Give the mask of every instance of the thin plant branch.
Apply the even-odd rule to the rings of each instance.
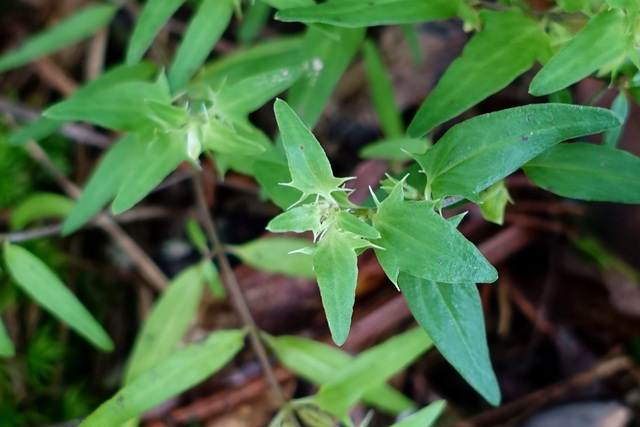
[[[197,208],[203,224],[204,230],[213,245],[215,258],[218,262],[222,280],[228,291],[233,305],[243,324],[248,327],[250,342],[258,358],[267,379],[281,406],[287,406],[287,401],[277,380],[268,358],[266,350],[259,336],[259,331],[240,288],[238,281],[234,273],[224,250],[224,246],[219,236],[215,223],[208,210],[204,188],[202,175],[200,171],[194,168],[194,175],[192,180],[196,199]],[[292,417],[292,422],[297,426],[297,421]]]
[[[61,224],[53,224],[51,225],[36,229],[24,231],[8,233],[0,233],[0,242],[7,241],[11,243],[15,243],[47,237],[58,234],[61,228]]]

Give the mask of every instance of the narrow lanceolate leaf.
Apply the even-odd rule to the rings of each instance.
[[[386,250],[375,249],[378,260],[390,279],[396,284],[399,272],[403,271],[419,277],[448,283],[469,282],[494,282],[497,278],[497,272],[480,253],[477,248],[460,234],[453,224],[437,214],[429,203],[404,201],[402,183],[398,183],[389,196],[382,202],[373,218],[373,227],[380,232],[381,239],[375,242]]]
[[[498,405],[500,401],[500,390],[490,361],[484,324],[484,318],[477,287],[474,283],[461,283],[445,284],[423,279],[401,272],[398,278],[398,284],[414,317],[431,338],[440,352],[472,387],[482,395],[491,405]]]
[[[250,47],[239,49],[207,63],[198,79],[212,88],[218,88],[225,84],[231,85],[252,76],[268,72],[276,69],[301,67],[303,61],[302,54],[302,36],[273,39],[255,44]]]
[[[446,404],[445,400],[439,400],[418,411],[410,416],[392,425],[391,427],[431,427],[437,420],[440,416]]]
[[[211,52],[214,46],[227,27],[231,18],[233,10],[233,0],[203,0],[188,25],[177,52],[171,65],[168,76],[172,94],[180,91],[188,81],[202,65]]]
[[[137,22],[132,35],[130,39],[126,55],[126,63],[131,66],[141,60],[145,52],[149,48],[158,32],[169,19],[186,0],[147,0]]]
[[[351,406],[361,399],[362,395],[373,388],[381,385],[390,377],[403,369],[432,347],[433,343],[420,327],[398,335],[359,354],[347,365],[340,369],[334,378],[320,388],[315,400],[323,409],[339,417],[343,417]]]
[[[301,68],[281,68],[276,69],[244,79],[232,85],[224,85],[216,95],[215,101],[219,107],[216,107],[217,112],[223,117],[231,119],[235,116],[244,116],[256,110],[272,99],[277,95],[289,88],[301,75]]]
[[[287,232],[291,231],[299,233],[307,231],[312,231],[316,237],[321,231],[321,223],[323,219],[325,208],[320,204],[312,203],[314,204],[307,204],[295,207],[282,213],[270,221],[267,226],[267,230],[274,232]]]
[[[561,196],[592,201],[604,201],[635,204],[640,203],[640,158],[622,150],[583,143],[560,144],[546,151],[526,164],[523,168],[527,176],[538,186]]]
[[[126,185],[122,185],[118,192],[112,205],[113,214],[119,214],[130,208],[145,197],[150,192],[183,161],[188,160],[184,133],[179,131],[164,133],[158,133],[155,137],[147,146],[142,156],[136,159],[135,163],[125,178]]]
[[[303,194],[300,200],[310,195],[319,195],[328,201],[335,202],[334,198],[331,193],[335,192],[347,179],[334,177],[329,161],[321,146],[305,125],[286,102],[278,99],[275,103],[274,108],[277,122],[282,135],[282,139],[285,149],[292,180],[288,185],[300,190]]]
[[[204,281],[203,272],[204,264],[198,264],[187,268],[172,280],[168,288],[159,298],[138,334],[124,375],[123,384],[129,384],[156,366],[173,352],[185,333],[197,309],[202,294]]]
[[[364,45],[364,55],[367,74],[369,80],[373,101],[380,123],[385,135],[390,138],[398,138],[404,135],[404,128],[401,115],[396,103],[392,85],[386,72],[384,64],[375,44],[372,40],[367,40]]]
[[[136,133],[129,133],[116,142],[103,157],[98,165],[93,171],[77,203],[63,224],[62,231],[63,235],[68,235],[76,230],[97,213],[110,201],[115,197],[118,191],[125,181],[128,175],[142,158],[148,143]]]
[[[107,128],[126,131],[140,130],[141,124],[148,123],[150,111],[146,101],[153,101],[168,104],[172,101],[162,84],[146,82],[127,82],[89,95],[75,96],[51,107],[45,111],[44,115],[50,118],[68,121],[87,121]]]
[[[478,200],[478,193],[513,172],[531,159],[558,142],[581,136],[604,131],[620,125],[620,121],[617,115],[606,109],[562,104],[539,104],[509,109],[476,117],[453,127],[443,136],[433,148],[421,155],[414,155],[427,176],[427,189],[435,199],[451,196],[460,196],[473,200]]]
[[[6,244],[4,250],[5,263],[13,280],[40,305],[62,321],[96,347],[105,351],[112,351],[113,343],[105,331],[91,314],[75,296],[43,262],[28,251],[19,246]]]
[[[629,115],[629,103],[625,91],[620,91],[612,103],[611,110],[621,118],[623,122],[620,126],[609,130],[604,133],[602,141],[602,145],[614,148],[616,147],[618,143]]]
[[[136,65],[131,67],[123,65],[114,66],[99,77],[83,86],[69,98],[63,102],[70,102],[70,100],[90,95],[113,87],[119,84],[129,81],[147,81],[153,77],[157,72],[157,67],[153,64],[146,62],[141,62]],[[39,120],[23,128],[10,137],[10,143],[15,144],[23,144],[31,140],[39,141],[57,132],[64,124],[66,120],[59,120],[46,117],[41,117]]]
[[[276,19],[288,22],[321,23],[347,27],[366,27],[370,26],[425,22],[435,20],[447,19],[455,16],[457,9],[455,2],[447,0],[432,0],[428,1],[418,0],[330,0],[311,7],[284,9],[276,14]]]
[[[244,262],[252,267],[269,272],[315,279],[313,268],[312,258],[308,255],[300,253],[289,253],[310,246],[311,242],[305,239],[288,237],[270,237],[268,238],[260,239],[241,245],[231,247],[230,251]]]
[[[595,71],[614,61],[625,53],[626,43],[626,30],[627,26],[624,12],[619,9],[610,9],[601,12],[589,21],[583,29],[575,35],[571,41],[551,58],[534,78],[531,83],[529,91],[533,95],[540,96],[557,91],[579,81]]]
[[[331,227],[317,245],[313,255],[313,263],[328,323],[334,342],[338,345],[342,345],[345,341],[349,332],[354,302],[358,271],[356,249],[369,246],[369,243],[352,233],[339,231],[336,227]]]
[[[355,29],[336,28],[339,39],[332,38],[315,28],[309,28],[304,38],[302,49],[306,56],[305,60],[306,74],[292,86],[288,93],[287,101],[307,127],[313,128],[317,122],[336,84],[352,60],[357,50],[364,38],[365,28]]]
[[[11,357],[15,355],[15,348],[1,320],[0,321],[0,357]]]
[[[82,422],[80,427],[109,427],[120,425],[132,418],[201,382],[225,366],[232,357],[242,348],[244,339],[244,332],[236,330],[229,330],[212,333],[204,342],[191,344],[177,351],[163,361],[150,371],[132,382],[119,391]]]
[[[21,230],[35,219],[56,217],[54,218],[65,217],[73,209],[74,205],[73,200],[59,194],[51,193],[38,193],[31,196],[21,203],[13,210],[10,221],[11,228],[15,230]]]
[[[466,46],[461,56],[452,63],[429,96],[422,105],[408,128],[408,134],[412,137],[421,137],[439,124],[456,116],[509,84],[518,76],[532,67],[538,57],[549,50],[549,41],[536,22],[519,11],[483,11],[480,15],[485,25],[484,29],[475,35]]]
[[[0,56],[0,73],[26,64],[36,59],[54,52],[64,47],[87,38],[109,23],[117,10],[118,5],[102,3],[85,9],[79,12],[55,26],[32,37],[17,49]]]
[[[281,363],[305,379],[315,384],[322,385],[332,380],[338,372],[352,361],[353,357],[346,352],[327,344],[295,336],[280,336],[278,337],[267,337],[266,342],[272,349]],[[397,414],[414,406],[413,402],[401,393],[386,384],[382,384],[365,392],[362,396],[362,400],[369,405],[374,406],[388,413]]]

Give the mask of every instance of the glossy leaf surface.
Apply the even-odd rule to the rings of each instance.
[[[549,43],[546,36],[535,21],[516,10],[498,12],[484,11],[479,15],[484,23],[484,29],[475,35],[465,47],[460,57],[451,64],[436,86],[417,112],[408,129],[409,137],[421,137],[439,124],[456,116],[506,86],[521,74],[531,68],[535,61],[549,49]]]
[[[429,335],[440,352],[472,387],[476,390],[491,404],[498,405],[500,401],[500,390],[490,361],[484,324],[484,318],[477,286],[473,283],[461,283],[445,284],[423,279],[400,272],[398,284],[413,315]]]
[[[529,90],[532,95],[540,96],[560,90],[586,77],[590,74],[617,59],[624,54],[626,46],[626,21],[623,11],[619,9],[612,9],[603,11],[588,21],[585,27],[563,48],[551,58],[532,80]]]
[[[561,141],[610,129],[620,125],[620,120],[615,114],[606,109],[562,104],[538,104],[520,107],[487,114],[473,118],[453,127],[430,149],[425,154],[414,156],[426,174],[428,189],[435,200],[447,196],[460,196],[477,201],[479,192],[508,175],[545,150]]]
[[[449,283],[457,283],[462,281],[477,282],[494,282],[497,278],[497,272],[480,253],[475,246],[463,237],[453,225],[435,212],[431,204],[424,202],[416,202],[404,201],[402,184],[398,183],[385,200],[380,203],[378,210],[373,216],[373,226],[382,236],[376,243],[386,250],[374,249],[381,265],[391,280],[396,284],[399,272],[403,271],[419,277]]]
[[[614,148],[616,147],[619,141],[630,112],[629,102],[626,93],[621,90],[613,101],[610,109],[621,118],[623,122],[620,126],[606,131],[603,136],[602,145]]]
[[[85,419],[79,426],[83,427],[110,427],[122,424],[132,418],[201,382],[220,369],[242,348],[244,340],[244,332],[236,330],[227,330],[212,333],[206,340],[188,345],[175,352],[150,371],[132,382],[119,391]]]
[[[523,168],[528,177],[538,186],[549,191],[562,196],[591,201],[604,201],[635,204],[640,203],[640,158],[627,152],[609,147],[599,146],[583,143],[574,143],[570,144],[560,144],[546,151],[526,164]]]
[[[42,261],[25,249],[19,246],[6,244],[4,248],[4,257],[6,265],[13,280],[32,298],[41,306],[65,323],[72,329],[82,336],[95,347],[105,351],[112,351],[113,343],[102,327],[76,297]]]

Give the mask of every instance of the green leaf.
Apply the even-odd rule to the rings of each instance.
[[[299,201],[310,195],[318,195],[330,202],[337,203],[331,193],[344,190],[338,188],[349,178],[334,178],[330,163],[319,143],[301,120],[286,102],[279,99],[273,104],[277,122],[282,135],[282,140],[286,153],[292,181],[286,184],[300,190],[303,194]]]
[[[90,313],[75,296],[44,263],[28,251],[19,246],[5,244],[4,257],[6,265],[12,278],[20,287],[24,291],[54,316],[58,318],[96,347],[105,351],[113,351],[113,343],[105,331]]]
[[[431,404],[399,422],[393,424],[391,427],[431,427],[440,416],[446,404],[445,400],[439,400]]]
[[[504,221],[504,213],[508,202],[511,201],[508,190],[503,180],[501,180],[492,185],[480,193],[480,200],[481,204],[479,204],[480,211],[484,219],[499,225],[502,225]]]
[[[130,172],[139,166],[148,144],[138,133],[129,133],[123,137],[110,148],[94,169],[75,207],[63,223],[62,234],[68,235],[75,231],[96,214],[111,200],[115,197],[118,191],[125,182]]]
[[[87,121],[107,128],[126,131],[133,131],[140,130],[144,123],[149,123],[150,110],[147,101],[151,100],[161,103],[170,104],[171,98],[159,82],[154,83],[146,82],[126,82],[95,93],[72,97],[47,109],[44,113],[45,117],[68,121]]]
[[[274,150],[269,150],[256,160],[253,165],[253,169],[256,179],[274,203],[282,209],[285,210],[297,202],[302,197],[302,192],[290,186],[280,185],[284,183],[290,182],[292,178],[285,158]]]
[[[188,81],[202,65],[228,25],[233,12],[233,2],[229,0],[202,0],[194,16],[188,24],[177,52],[170,67],[168,76],[172,94],[176,93],[183,88]]]
[[[5,358],[13,357],[15,354],[15,348],[12,341],[8,334],[2,321],[0,319],[0,357]]]
[[[305,239],[300,238],[280,237],[270,237],[268,238],[258,239],[242,245],[232,246],[229,248],[232,253],[237,256],[244,262],[255,268],[269,272],[308,278],[315,279],[311,257],[301,253],[289,253],[308,246],[312,243]]]
[[[118,214],[128,210],[145,197],[150,192],[183,161],[188,160],[184,135],[180,130],[166,133],[158,133],[155,137],[147,146],[142,157],[138,158],[125,179],[112,204],[112,213]]]
[[[155,367],[173,352],[187,330],[193,317],[196,312],[202,295],[204,278],[203,273],[203,264],[201,263],[187,268],[174,278],[157,301],[137,336],[124,375],[123,384],[127,385]]]
[[[500,403],[500,390],[491,365],[484,326],[484,318],[477,286],[473,283],[463,283],[445,284],[423,279],[401,272],[398,278],[398,284],[413,315],[431,338],[440,352],[468,383],[490,403],[495,406]]]
[[[330,0],[311,7],[295,8],[282,10],[276,14],[276,19],[288,22],[321,23],[347,27],[362,27],[424,22],[451,18],[456,15],[457,9],[455,2],[448,0],[431,0],[427,2],[420,0]]]
[[[212,118],[208,123],[199,128],[200,134],[199,138],[204,148],[208,149],[216,153],[226,153],[235,155],[254,156],[258,155],[266,150],[260,143],[244,135],[239,128],[235,128],[231,125]]]
[[[244,79],[232,85],[226,85],[222,87],[215,97],[215,102],[218,106],[215,111],[225,118],[231,119],[235,116],[245,116],[261,107],[267,102],[293,85],[301,76],[301,70],[296,68],[279,68]]]
[[[202,82],[215,89],[220,87],[224,84],[234,85],[235,83],[252,76],[265,73],[277,69],[301,67],[303,61],[302,50],[302,37],[284,37],[259,43],[249,48],[237,50],[208,63],[199,77]]]
[[[195,248],[202,253],[205,253],[209,251],[208,240],[204,232],[197,222],[193,218],[189,218],[185,224],[185,230],[188,237],[190,241]]]
[[[297,7],[301,7],[312,6],[315,4],[314,0],[264,0],[266,3],[279,10]]]
[[[395,99],[392,85],[386,72],[384,64],[380,54],[377,49],[375,43],[369,39],[365,41],[363,53],[364,53],[365,65],[374,106],[385,135],[390,138],[398,138],[404,135],[404,128],[400,111],[398,109]]]
[[[271,220],[267,225],[266,229],[272,232],[293,232],[300,233],[311,230],[316,238],[322,230],[321,223],[323,219],[325,209],[319,204],[314,203],[312,204],[305,204],[301,206],[297,206],[282,213]]]
[[[31,222],[36,219],[43,218],[57,217],[58,218],[67,216],[74,207],[74,201],[64,196],[53,193],[38,193],[32,195],[18,205],[13,211],[10,220],[10,225],[13,230],[22,230]]]
[[[310,382],[321,385],[331,380],[340,369],[348,365],[354,359],[348,353],[330,345],[296,336],[281,336],[277,337],[265,336],[267,344],[272,348],[278,359],[282,364]],[[385,384],[373,387],[362,395],[362,400],[367,403],[393,415],[407,410],[414,406],[413,402],[401,393]]]
[[[365,146],[360,152],[359,155],[364,158],[381,158],[391,160],[407,160],[411,159],[411,155],[407,153],[423,153],[431,146],[431,142],[423,139],[403,138],[398,138],[394,139],[386,139],[374,142]]]
[[[238,40],[243,44],[251,43],[257,36],[259,32],[266,24],[270,18],[272,10],[268,4],[260,0],[255,0],[253,4],[249,6],[245,14],[242,24],[238,30]]]
[[[629,116],[629,103],[625,92],[621,90],[612,103],[611,110],[621,118],[623,122],[620,126],[606,131],[603,136],[602,145],[614,148],[617,146],[625,124]]]
[[[344,417],[348,409],[355,403],[362,398],[363,394],[384,383],[389,377],[403,369],[432,347],[433,343],[421,328],[416,328],[398,335],[361,353],[339,371],[333,379],[321,387],[315,399],[316,403],[325,410],[339,417]]]
[[[550,49],[547,37],[534,20],[517,10],[496,12],[492,11],[484,11],[480,14],[485,26],[483,30],[475,35],[466,46],[461,56],[451,64],[434,89],[417,112],[408,129],[408,135],[412,137],[421,137],[438,125],[454,117],[510,84],[515,78],[532,67],[538,57]]]
[[[347,231],[367,239],[379,239],[381,236],[379,232],[360,218],[344,210],[340,210],[335,213],[336,225],[339,230]]]
[[[64,47],[75,43],[87,38],[109,23],[120,6],[102,3],[84,9],[53,27],[33,36],[17,49],[0,56],[0,73],[24,65],[34,60],[54,52]]]
[[[378,210],[373,216],[373,225],[380,233],[381,239],[375,242],[385,250],[375,248],[379,262],[393,283],[397,283],[398,272],[403,271],[422,278],[449,283],[468,282],[494,282],[497,278],[497,272],[480,253],[474,245],[464,238],[452,224],[433,211],[433,204],[422,202],[403,201],[402,183],[398,183],[389,196],[379,204]]]
[[[313,263],[330,331],[334,342],[338,345],[342,345],[346,340],[350,327],[358,275],[356,249],[369,246],[368,242],[349,232],[341,232],[335,227],[330,227],[324,236],[318,243],[313,254]]]
[[[627,152],[609,147],[599,146],[583,143],[573,143],[571,144],[560,144],[546,151],[526,164],[523,169],[528,177],[538,186],[561,196],[591,201],[604,201],[635,204],[640,203],[640,159]]]
[[[453,127],[430,149],[424,155],[414,155],[427,177],[427,193],[431,192],[433,198],[438,199],[447,196],[461,196],[471,200],[478,200],[478,193],[513,172],[525,163],[545,150],[561,141],[602,131],[619,126],[620,120],[615,114],[606,109],[560,104],[538,104],[520,107],[482,115],[466,121]]]
[[[245,332],[237,330],[227,330],[212,333],[206,340],[185,346],[171,355],[146,374],[126,386],[115,394],[112,398],[105,402],[79,425],[82,427],[110,427],[122,424],[132,418],[201,382],[226,365],[243,346]]]
[[[139,17],[128,45],[126,56],[126,64],[133,65],[139,62],[142,58],[144,54],[151,45],[155,37],[164,25],[186,0],[147,0],[143,9]]]
[[[611,9],[602,11],[589,20],[583,29],[575,35],[571,41],[551,58],[533,79],[528,91],[535,96],[540,96],[557,91],[579,81],[599,69],[614,61],[626,52],[626,30],[627,26],[624,12],[619,9]]]
[[[289,104],[296,112],[306,126],[313,128],[317,122],[335,86],[351,61],[364,38],[365,29],[352,29],[336,28],[340,40],[335,40],[317,29],[309,28],[303,42],[302,50],[306,55],[306,74],[293,85],[289,91],[287,99]]]
[[[109,89],[119,84],[129,81],[142,81],[151,79],[157,72],[157,68],[154,64],[146,62],[142,62],[132,67],[121,65],[111,68],[99,77],[83,86],[64,102],[71,102],[71,100],[89,96],[98,92]],[[19,131],[13,134],[10,138],[10,143],[20,145],[32,140],[39,141],[53,134],[61,128],[66,120],[57,120],[42,116],[39,120],[26,126]]]

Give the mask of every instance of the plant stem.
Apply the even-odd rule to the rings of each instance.
[[[197,209],[203,222],[204,230],[214,247],[214,254],[219,266],[222,280],[228,291],[233,305],[242,322],[248,329],[249,340],[258,358],[267,379],[281,406],[285,406],[287,401],[275,376],[267,355],[266,350],[259,336],[259,330],[255,323],[235,275],[224,250],[224,246],[220,238],[214,221],[208,210],[201,172],[194,168],[193,185],[196,198]],[[294,421],[297,426],[297,421],[293,420]]]

